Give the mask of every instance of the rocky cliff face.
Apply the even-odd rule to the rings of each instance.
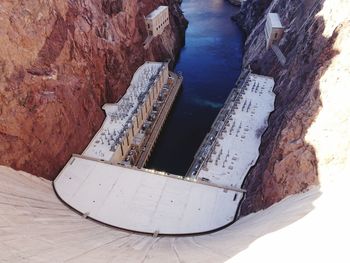
[[[263,1],[253,0],[246,2],[237,18],[246,31],[248,37],[245,46],[246,51],[244,59],[244,66],[250,65],[254,72],[273,76],[276,82],[275,91],[277,95],[275,109],[269,120],[269,127],[264,136],[260,150],[261,154],[257,164],[250,172],[244,185],[248,192],[242,207],[242,215],[268,207],[288,195],[306,190],[309,186],[328,179],[340,172],[349,171],[349,140],[350,114],[346,84],[350,79],[349,45],[350,41],[350,1],[338,1],[336,5],[330,0],[323,1],[311,0],[306,1],[284,0]],[[278,12],[285,27],[285,34],[279,45],[280,49],[287,58],[286,66],[281,66],[271,49],[266,51],[264,33],[265,16],[267,12]]]
[[[0,155],[0,164],[23,170],[50,179],[55,177],[72,153],[81,152],[102,123],[104,116],[100,106],[107,102],[113,102],[123,95],[135,70],[146,60],[159,60],[174,59],[182,44],[182,39],[186,22],[176,0],[90,0],[70,1],[66,0],[40,1],[3,0],[0,4]],[[147,35],[143,17],[161,4],[168,5],[170,9],[170,23],[163,35],[154,39],[147,50],[142,47]]]

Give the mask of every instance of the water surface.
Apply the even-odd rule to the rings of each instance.
[[[146,168],[150,168],[184,176],[190,166],[196,152],[228,95],[240,73],[241,67],[243,47],[243,35],[236,24],[230,20],[231,15],[238,10],[224,0],[184,0],[182,6],[185,16],[189,21],[189,26],[186,32],[186,43],[181,52],[175,71],[181,71],[184,77],[183,87],[180,91],[152,153]]]

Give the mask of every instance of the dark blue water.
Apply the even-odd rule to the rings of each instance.
[[[184,0],[182,6],[185,16],[189,21],[189,26],[186,33],[186,43],[181,53],[175,71],[181,71],[184,77],[183,87],[166,122],[146,167],[175,174],[184,175],[189,167],[197,150],[228,95],[240,73],[242,58],[244,37],[237,25],[229,19],[238,10],[223,0]]]

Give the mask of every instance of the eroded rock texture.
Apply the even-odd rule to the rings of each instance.
[[[331,175],[328,171],[338,170],[341,165],[348,162],[349,132],[343,127],[349,127],[350,113],[348,105],[343,98],[347,93],[344,88],[346,81],[350,81],[349,70],[350,66],[348,49],[350,25],[349,21],[350,13],[350,1],[339,1],[336,5],[330,0],[322,1],[310,0],[306,1],[284,0],[264,1],[267,7],[259,17],[254,16],[258,11],[254,9],[260,1],[247,1],[238,18],[248,34],[244,64],[250,65],[254,72],[273,76],[276,82],[275,91],[277,95],[275,109],[269,119],[269,127],[264,136],[260,150],[261,154],[257,164],[250,172],[244,185],[248,192],[242,208],[242,214],[247,214],[267,207],[288,195],[306,190],[311,185],[317,184],[321,180],[320,175],[324,174]],[[265,50],[264,21],[266,12],[278,12],[286,28],[284,37],[280,43],[280,48],[287,59],[287,64],[281,67],[272,50]],[[246,13],[247,21],[242,20]],[[338,150],[333,148],[337,144]],[[338,118],[343,121],[334,121]]]
[[[100,106],[107,102],[113,102],[123,95],[135,70],[146,60],[159,60],[174,59],[182,44],[182,37],[186,23],[176,0],[82,0],[78,1],[58,0],[29,1],[15,0],[2,0],[0,6],[0,164],[23,170],[50,179],[55,177],[72,153],[81,152],[100,126],[104,116]],[[147,51],[142,47],[147,35],[143,17],[161,4],[170,5],[170,23],[163,35],[154,39]]]

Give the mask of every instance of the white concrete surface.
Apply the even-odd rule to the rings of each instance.
[[[168,6],[159,6],[158,8],[153,11],[148,15],[145,17],[148,19],[153,19],[163,12],[167,9],[168,9]]]
[[[213,183],[225,187],[233,187],[240,188],[250,168],[255,164],[259,154],[259,148],[261,141],[261,137],[268,125],[267,121],[270,114],[274,109],[275,94],[273,93],[274,81],[272,78],[254,74],[249,74],[246,84],[246,91],[241,94],[240,100],[230,101],[230,110],[227,121],[222,131],[213,143],[214,147],[212,153],[207,158],[207,160],[198,174],[199,179],[204,178],[208,179]]]
[[[267,19],[268,19],[270,23],[270,27],[275,28],[283,28],[282,24],[281,23],[280,17],[279,17],[278,13],[268,13],[267,15]]]
[[[184,263],[264,262],[276,263],[285,262],[350,262],[350,255],[347,241],[350,235],[348,199],[347,188],[350,182],[349,176],[332,176],[334,183],[320,189],[315,188],[308,192],[290,197],[267,209],[243,218],[223,230],[205,235],[182,237],[157,237],[135,234],[100,225],[73,212],[58,200],[49,181],[4,167],[0,167],[0,262],[9,263],[44,263],[51,262],[118,263],[122,262],[131,263]]]
[[[84,159],[76,156],[69,161],[54,182],[55,189],[62,200],[78,211],[100,222],[121,228],[140,232],[168,234],[183,234],[204,232],[219,228],[232,222],[242,194],[237,192],[213,186],[192,182],[172,176],[163,176],[140,170],[127,168]]]
[[[118,139],[122,136],[124,131],[128,129],[128,125],[130,125],[134,116],[140,105],[139,100],[143,100],[143,96],[146,94],[152,83],[153,79],[157,77],[162,69],[167,66],[166,63],[154,62],[147,62],[137,69],[134,75],[130,85],[125,94],[116,104],[106,104],[103,108],[106,113],[106,118],[101,127],[83,153],[84,156],[109,161],[114,154],[113,145],[117,145],[120,143]]]

